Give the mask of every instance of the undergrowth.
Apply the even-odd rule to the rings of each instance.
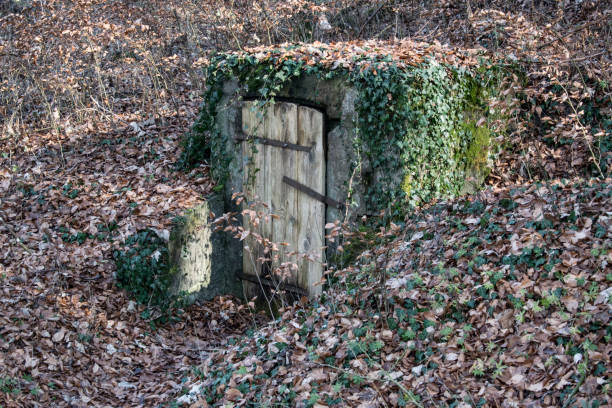
[[[117,286],[127,291],[134,300],[146,307],[141,315],[143,318],[162,323],[170,319],[177,310],[184,304],[182,295],[175,296],[171,294],[170,288],[173,281],[173,272],[169,262],[167,243],[153,231],[149,229],[139,231],[126,239],[123,250],[116,250],[113,255],[116,266],[116,280]]]

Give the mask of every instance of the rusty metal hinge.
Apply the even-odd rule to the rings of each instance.
[[[343,204],[329,197],[323,195],[317,192],[309,187],[294,180],[286,176],[283,176],[283,182],[291,186],[313,198],[328,205],[338,209],[342,209]]]

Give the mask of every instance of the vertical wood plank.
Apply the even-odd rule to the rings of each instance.
[[[283,263],[295,261],[294,257],[288,256],[288,252],[296,250],[292,247],[293,241],[292,237],[295,219],[294,215],[297,199],[297,192],[282,182],[283,175],[295,173],[296,162],[296,156],[299,152],[288,149],[273,147],[268,163],[268,176],[270,192],[271,208],[272,212],[280,218],[272,221],[271,240],[277,244],[285,243],[291,246],[279,246],[279,252],[275,253],[277,257],[273,263],[273,267],[277,267]],[[292,143],[297,143],[297,105],[289,103],[277,103],[272,106],[270,129],[268,136],[270,139]],[[297,280],[297,273],[284,277],[287,283],[296,284]]]
[[[262,171],[265,167],[265,162],[266,146],[252,142],[242,142],[243,153],[248,160],[247,168],[245,172],[245,178],[250,174],[249,180],[245,180],[246,189],[246,199],[243,205],[243,208],[254,200],[258,200],[265,199],[267,187],[266,178]],[[242,120],[243,132],[245,135],[263,137],[268,133],[269,121],[265,111],[263,111],[257,107],[257,101],[244,102],[242,113]],[[261,264],[260,260],[264,255],[261,247],[253,237],[249,237],[245,240],[245,244],[249,247],[248,251],[243,251],[243,273],[254,275],[261,268]],[[262,224],[255,226],[252,222],[252,220],[244,219],[244,227],[254,233],[266,236]],[[261,206],[256,206],[255,211],[262,211]]]
[[[298,207],[296,211],[296,217],[299,221],[299,227],[294,239],[298,246],[299,253],[307,254],[310,259],[302,259],[300,263],[300,277],[298,285],[308,290],[310,296],[316,296],[321,293],[322,287],[314,285],[322,279],[323,269],[322,260],[324,241],[324,223],[325,205],[301,192]],[[320,193],[325,195],[325,164],[323,140],[324,123],[322,113],[312,108],[300,106],[298,110],[298,144],[312,146],[311,151],[307,154],[301,155],[296,180]]]
[[[279,174],[279,182],[281,185],[281,193],[285,198],[286,211],[285,224],[283,229],[284,241],[290,245],[284,248],[285,253],[294,252],[298,251],[297,242],[294,238],[298,222],[297,212],[300,193],[286,184],[282,180],[283,176],[294,177],[298,174],[298,161],[305,153],[283,148],[283,172]],[[286,114],[284,142],[298,144],[298,106],[295,104],[287,104],[288,108]],[[302,272],[298,269],[297,271],[291,271],[289,283],[297,285],[299,281],[299,274]],[[282,261],[298,264],[296,255],[289,256],[287,254]]]
[[[280,218],[272,219],[268,222],[268,229],[265,234],[273,243],[277,244],[282,241],[284,237],[281,232],[283,225],[285,216],[284,209],[285,205],[280,191],[281,187],[279,183],[278,176],[284,169],[281,161],[282,153],[279,148],[271,149],[266,161],[266,175],[269,185],[269,194],[267,198],[270,206],[269,211]],[[268,114],[270,117],[270,124],[269,131],[266,137],[273,140],[283,141],[284,138],[283,131],[282,103],[279,104],[275,103],[269,107]],[[280,256],[278,252],[274,252],[269,255],[273,257],[271,266],[274,270],[278,265],[281,259],[273,259]]]

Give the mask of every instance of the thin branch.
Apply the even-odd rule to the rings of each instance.
[[[558,41],[564,41],[564,39],[576,33],[581,31],[590,26],[601,21],[608,19],[609,17],[608,15],[604,15],[602,18],[589,22],[567,33],[562,36],[558,35],[555,31],[551,30],[558,37],[545,43],[536,48],[539,50],[552,44]]]
[[[362,33],[365,28],[378,13],[383,7],[387,5],[389,2],[385,2],[379,6],[367,19],[362,25],[360,29],[357,34],[357,38],[360,38]]]

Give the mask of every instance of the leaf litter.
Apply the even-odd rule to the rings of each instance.
[[[225,401],[237,405],[264,400],[288,401],[297,406],[441,406],[557,406],[610,404],[610,166],[612,155],[609,145],[610,81],[608,9],[603,2],[562,2],[537,8],[497,1],[468,3],[440,1],[423,9],[418,1],[399,10],[384,2],[330,3],[322,6],[303,1],[281,2],[266,12],[259,4],[167,3],[146,9],[120,3],[35,1],[21,10],[0,8],[0,62],[5,69],[0,79],[2,125],[0,175],[0,400],[3,406],[156,406],[192,389],[197,397],[182,399],[201,406]],[[332,67],[371,49],[394,54],[399,42],[359,41],[363,38],[392,38],[400,21],[410,21],[402,35],[448,56],[447,42],[466,51],[500,56],[521,65],[528,74],[516,112],[515,126],[488,181],[489,189],[470,197],[434,205],[413,215],[389,244],[366,251],[358,263],[339,273],[322,304],[300,304],[284,311],[281,319],[241,337],[246,328],[253,328],[253,315],[234,299],[222,298],[186,309],[181,321],[154,329],[139,314],[144,310],[113,285],[112,247],[143,227],[166,235],[172,218],[198,202],[212,187],[205,165],[188,175],[173,171],[181,137],[198,113],[199,69],[210,50],[255,47],[249,50],[271,56],[280,48],[260,46],[303,38],[291,37],[310,16],[327,23],[318,43],[303,46],[304,58],[328,58]],[[372,281],[371,271],[385,270],[385,288]],[[353,29],[345,23],[356,16],[369,24]],[[247,20],[239,19],[236,7],[247,7]],[[403,50],[414,63],[424,55]]]
[[[282,317],[233,346],[210,354],[200,369],[199,388],[209,403],[232,402],[239,406],[258,404],[308,406],[313,397],[323,406],[392,406],[404,404],[420,406],[452,406],[461,403],[506,407],[519,406],[562,406],[572,397],[579,403],[609,404],[612,323],[609,293],[612,282],[612,178],[593,182],[559,182],[517,186],[512,190],[487,190],[476,196],[437,204],[412,215],[398,237],[385,246],[364,252],[357,263],[335,274],[338,281],[329,287],[324,302],[306,307],[300,304],[282,311]],[[372,266],[377,264],[388,275],[382,292]],[[541,206],[541,213],[532,210]]]

